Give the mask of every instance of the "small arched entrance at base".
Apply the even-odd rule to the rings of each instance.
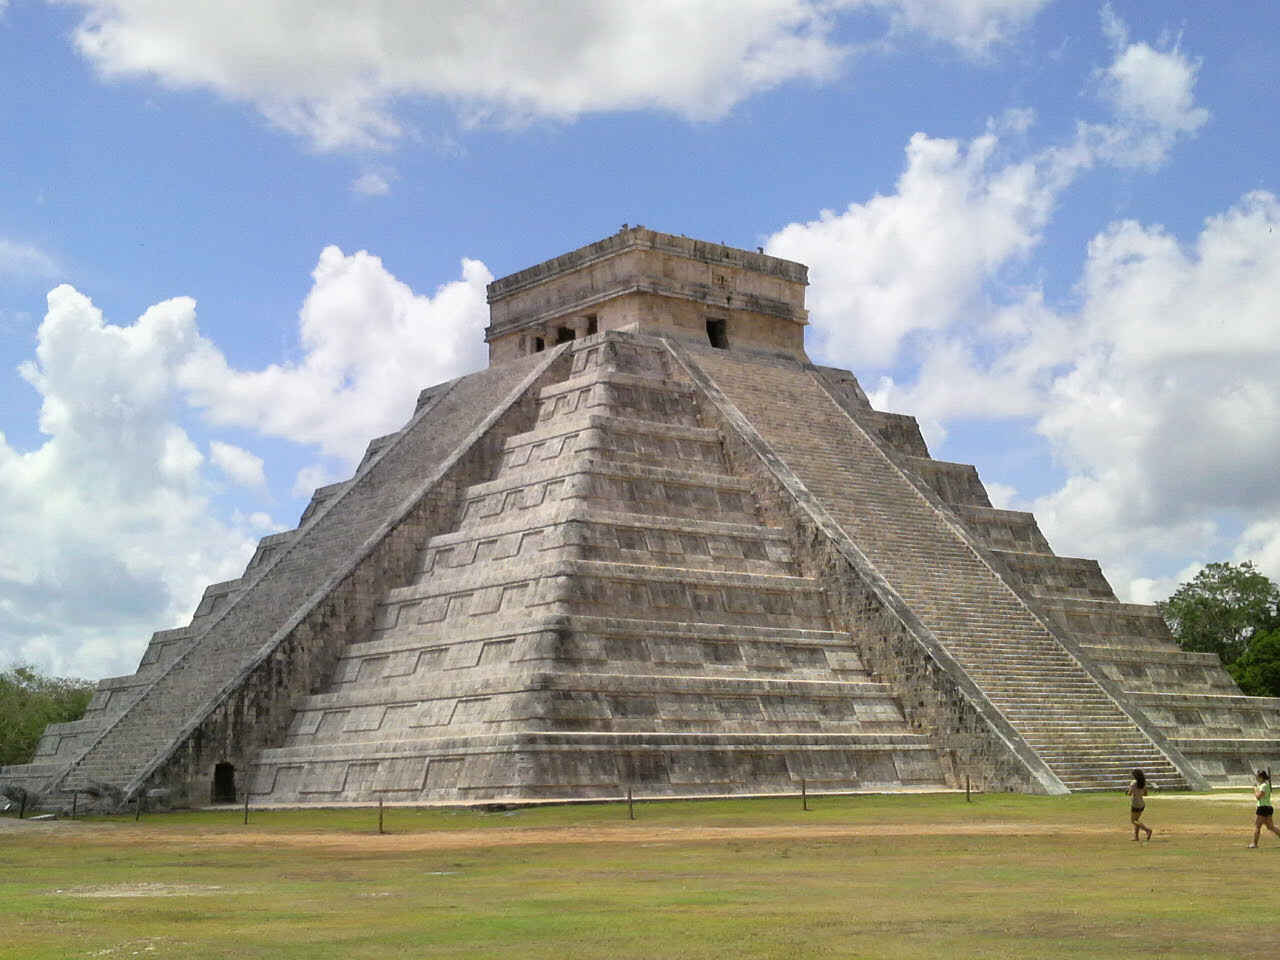
[[[223,762],[215,764],[211,792],[211,803],[235,803],[237,799],[235,780],[235,766],[230,763]]]

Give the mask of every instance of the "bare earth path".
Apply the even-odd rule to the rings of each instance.
[[[801,823],[757,826],[653,825],[624,820],[614,825],[519,827],[490,826],[483,829],[440,829],[379,834],[371,831],[297,832],[253,823],[208,829],[188,826],[177,832],[160,821],[106,824],[82,821],[24,821],[0,817],[0,833],[27,831],[39,833],[73,834],[79,843],[117,843],[129,835],[152,844],[190,846],[233,846],[242,845],[398,852],[514,846],[616,844],[671,844],[743,841],[803,841],[921,835],[946,836],[1095,836],[1125,831],[1124,817],[1111,822],[1057,824],[1050,826],[1022,821],[936,822],[924,824],[913,818],[862,824]],[[1221,832],[1216,828],[1182,824],[1176,834],[1185,837]],[[1185,799],[1225,801],[1241,806],[1240,796],[1199,797]],[[1166,797],[1165,802],[1182,798]]]

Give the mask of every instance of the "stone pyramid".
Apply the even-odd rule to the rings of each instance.
[[[46,793],[109,785],[126,796],[161,787],[183,802],[483,802],[591,798],[930,789],[961,785],[1048,793],[1121,788],[1136,765],[1161,785],[1198,788],[1239,781],[1280,753],[1280,700],[1244,697],[1212,655],[1179,652],[1154,608],[1119,603],[1094,562],[1054,556],[1030,514],[993,509],[974,468],[932,460],[912,418],[873,410],[851,373],[810,364],[803,350],[805,267],[777,258],[634,228],[491,284],[490,368],[424,391],[407,426],[373,442],[351,481],[319,490],[296,530],[265,538],[240,579],[210,587],[188,627],[156,633],[133,676],[103,680],[84,720],[49,727],[34,764],[0,770],[0,779]]]

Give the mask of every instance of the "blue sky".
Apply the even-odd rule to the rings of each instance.
[[[367,441],[402,425],[420,388],[483,365],[484,283],[635,224],[776,254],[810,264],[811,357],[855,372],[878,406],[919,416],[935,457],[976,464],[999,504],[1034,511],[1059,554],[1098,558],[1122,598],[1153,602],[1208,561],[1247,559],[1280,578],[1280,167],[1280,8],[1269,2],[974,0],[616,0],[387,0],[363,4],[292,0],[0,0],[0,598],[0,665],[27,661],[54,673],[94,677],[131,672],[150,632],[187,621],[205,584],[238,576],[258,537],[294,526],[312,488],[349,476]]]

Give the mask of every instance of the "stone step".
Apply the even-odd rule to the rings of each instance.
[[[598,369],[543,388],[539,398],[538,420],[540,424],[589,412],[619,413],[644,419],[653,419],[690,426],[699,426],[696,404],[691,389],[687,384],[658,380],[647,376]]]
[[[472,486],[463,494],[461,529],[507,519],[509,514],[565,501],[577,501],[606,510],[641,515],[720,520],[751,525],[755,522],[755,505],[748,484],[719,473],[664,469],[645,465],[626,466],[604,462],[591,463],[559,463],[524,474],[510,476]]]
[[[1083,750],[1075,752],[1047,752],[1043,757],[1060,771],[1068,771],[1089,768],[1112,768],[1116,766],[1118,757],[1123,758],[1120,762],[1132,766],[1137,765],[1148,771],[1163,770],[1167,773],[1174,769],[1162,755],[1153,751],[1126,751]]]
[[[613,415],[587,413],[579,416],[540,423],[534,430],[510,438],[505,445],[497,476],[503,477],[522,470],[575,456],[609,460],[621,464],[658,463],[724,472],[723,452],[719,433],[710,429],[648,420],[626,419]]]
[[[581,559],[642,563],[647,565],[733,572],[789,573],[792,559],[790,546],[781,533],[768,527],[710,517],[695,519],[619,513],[572,504],[541,507],[502,516],[500,522],[472,526],[432,538],[422,550],[416,578],[466,578],[469,584],[510,578],[510,567],[557,559]]]

